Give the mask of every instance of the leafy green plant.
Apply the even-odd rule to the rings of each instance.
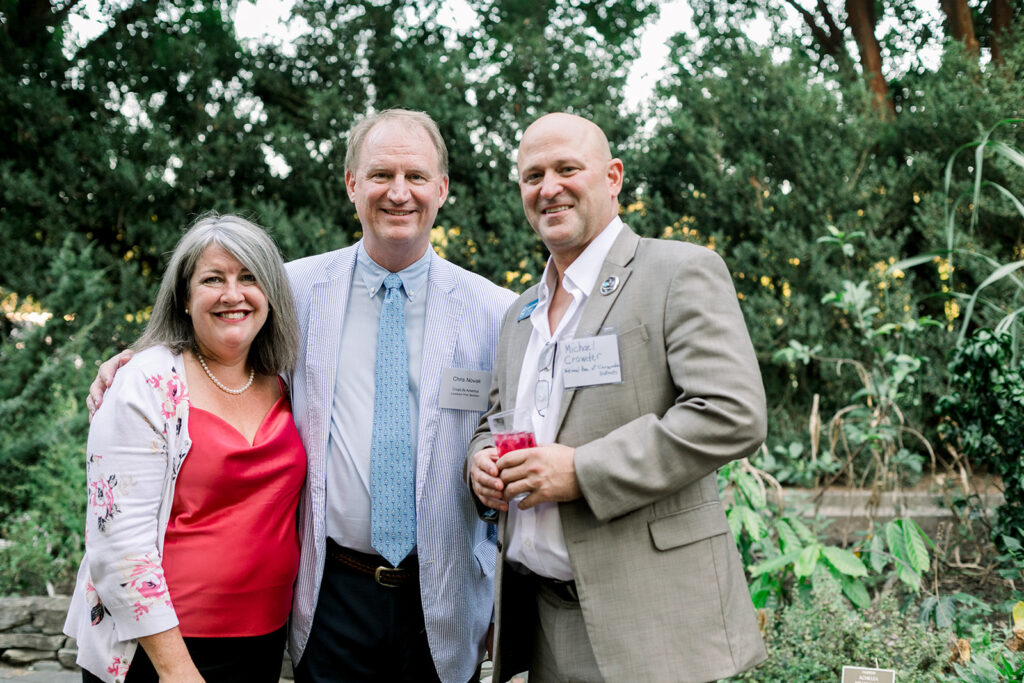
[[[1024,375],[1019,364],[1013,361],[1014,338],[1009,334],[978,330],[961,344],[953,353],[947,365],[949,372],[949,392],[939,399],[936,410],[942,419],[939,429],[940,437],[952,449],[963,454],[973,466],[998,474],[1001,479],[1005,501],[998,509],[993,531],[996,542],[1002,549],[1010,551],[1005,539],[1017,539],[1014,547],[1018,552],[1024,536],[1024,443]]]
[[[1011,609],[1011,629],[976,623],[972,624],[967,637],[960,640],[961,647],[966,646],[953,659],[954,675],[941,679],[949,682],[988,683],[1015,683],[1024,679],[1024,602],[1017,602]],[[1011,636],[1006,640],[1007,630]]]
[[[930,570],[932,541],[912,519],[893,519],[878,527],[862,546],[849,549],[822,541],[798,510],[787,513],[782,507],[780,494],[773,503],[767,493],[767,486],[777,487],[777,482],[744,459],[729,464],[719,472],[719,487],[728,494],[727,518],[751,577],[750,592],[757,608],[792,602],[794,592],[806,591],[816,573],[826,572],[835,580],[848,600],[859,609],[867,608],[873,600],[869,588],[873,583],[885,583],[890,576],[900,581],[915,593],[921,590],[923,574]]]
[[[927,330],[942,325],[929,316],[913,317],[902,311],[897,314],[878,297],[887,295],[890,283],[880,282],[881,287],[872,287],[867,278],[855,281],[851,278],[842,279],[840,287],[826,294],[820,302],[839,314],[839,323],[851,331],[857,352],[856,357],[839,358],[826,355],[821,344],[809,346],[793,338],[773,355],[773,361],[790,365],[815,363],[834,366],[837,375],[851,368],[857,381],[847,404],[839,408],[829,422],[827,452],[841,464],[828,482],[834,482],[842,472],[850,485],[887,489],[922,474],[926,453],[934,465],[935,457],[930,444],[920,429],[909,424],[903,405],[919,403],[919,379],[927,358],[911,351]],[[846,233],[829,224],[828,234],[819,238],[818,242],[838,249],[844,259],[844,270],[852,276],[851,260],[856,253],[855,243],[865,237],[861,231]],[[908,437],[913,440],[913,446],[904,439]]]
[[[793,441],[786,445],[778,444],[771,449],[764,449],[758,457],[760,466],[767,471],[780,483],[806,487],[818,486],[822,479],[831,477],[839,471],[840,463],[834,458],[829,450],[819,452],[814,448],[807,448],[801,441]]]
[[[994,313],[998,321],[995,325],[996,333],[1006,332],[1014,327],[1024,309],[1020,304],[1024,296],[1024,282],[1015,273],[1024,266],[1024,259],[1003,263],[968,241],[965,236],[973,235],[978,227],[983,205],[988,208],[987,194],[982,190],[993,190],[996,196],[1008,203],[1020,218],[1024,218],[1024,202],[1003,184],[986,176],[988,169],[987,161],[996,161],[1018,171],[1024,170],[1024,151],[993,137],[1001,129],[1024,123],[1024,119],[1008,118],[1000,121],[983,133],[979,139],[963,144],[953,152],[946,163],[944,175],[944,248],[902,260],[893,265],[892,270],[904,270],[945,258],[943,294],[961,303],[962,309],[956,343],[957,348],[965,342],[978,307],[989,310],[988,319]],[[975,261],[982,270],[982,279],[970,294],[957,288],[958,261],[961,257]],[[960,153],[973,149],[972,177],[968,187],[955,196],[954,172]],[[1010,288],[998,290],[1004,295],[989,296],[993,284],[1006,282]],[[966,222],[966,230],[957,230],[961,222]],[[966,202],[966,221],[963,208]]]
[[[1024,545],[1014,536],[1001,535],[996,542],[1005,550],[996,558],[1001,566],[999,573],[1004,579],[1011,582],[1020,580],[1024,586]]]
[[[787,606],[770,619],[764,632],[769,658],[763,665],[732,680],[765,681],[786,681],[790,683],[815,683],[839,680],[843,665],[873,666],[895,669],[897,681],[931,683],[940,678],[944,664],[945,634],[934,631],[900,610],[894,596],[888,594],[866,610],[851,610],[845,604],[840,586],[828,572],[817,572],[809,595]]]

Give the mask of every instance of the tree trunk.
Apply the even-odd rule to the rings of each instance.
[[[969,53],[975,56],[980,56],[980,47],[974,30],[972,14],[966,0],[942,0],[941,5],[948,19],[951,35],[957,40],[962,42]]]
[[[858,46],[861,66],[869,88],[873,94],[873,103],[885,118],[891,118],[895,113],[888,86],[882,73],[882,58],[880,45],[875,34],[876,17],[874,11],[874,0],[846,0],[847,20]]]
[[[845,45],[845,37],[843,28],[838,25],[825,0],[817,0],[815,11],[807,10],[796,0],[785,0],[804,20],[817,44],[821,54],[831,56],[836,62],[839,72],[845,78],[852,81],[858,77]],[[819,13],[824,26],[819,25],[818,20]]]
[[[1005,59],[1002,52],[1001,46],[1002,30],[1008,28],[1012,20],[1013,12],[1009,0],[992,0],[989,5],[991,13],[991,32],[990,37],[991,53],[993,62],[1000,66],[1004,65]]]

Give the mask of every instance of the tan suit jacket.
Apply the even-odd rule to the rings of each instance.
[[[602,675],[608,681],[709,681],[745,671],[766,657],[740,559],[718,495],[715,470],[729,461],[749,455],[764,441],[766,427],[765,397],[759,369],[729,273],[721,258],[710,249],[682,242],[642,239],[626,227],[615,241],[581,315],[576,338],[594,335],[602,328],[614,327],[618,334],[622,383],[565,390],[556,441],[575,448],[575,467],[583,498],[560,505],[560,517],[588,634]],[[504,515],[499,520],[499,554],[496,578],[495,682],[528,668],[533,603],[521,576],[504,562]],[[537,296],[535,287],[523,294],[504,317],[491,389],[492,411],[513,407],[531,324],[519,314]],[[469,448],[470,455],[491,444],[485,417]],[[609,276],[618,278],[617,289],[602,295],[601,285]]]

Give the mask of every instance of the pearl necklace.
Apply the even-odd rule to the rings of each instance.
[[[255,373],[253,368],[251,368],[248,381],[245,385],[238,389],[232,389],[227,387],[217,378],[213,374],[209,369],[201,353],[195,348],[195,353],[200,364],[207,375],[216,386],[225,392],[234,395],[239,395],[246,391],[253,383]]]

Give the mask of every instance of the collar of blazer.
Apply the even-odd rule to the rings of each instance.
[[[593,290],[587,298],[576,333],[577,339],[596,335],[626,284],[632,271],[632,262],[642,239],[627,226],[623,227],[603,263]],[[522,361],[532,328],[528,315],[519,319],[510,331],[514,336],[511,347],[520,351],[514,355],[509,380],[509,391],[506,395],[514,399],[518,390],[517,385],[521,373]],[[560,431],[568,409],[577,389],[566,389],[563,394],[556,433]],[[601,283],[611,276],[618,277],[619,286],[605,296],[599,292]],[[536,288],[532,288],[520,301],[532,302],[536,297]]]

